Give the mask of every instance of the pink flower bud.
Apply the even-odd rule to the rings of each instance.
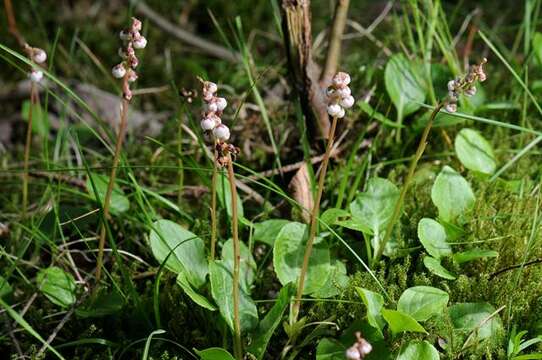
[[[478,75],[479,77],[480,82],[484,82],[485,81],[487,77],[484,71],[482,70],[481,70]]]
[[[217,110],[219,111],[223,111],[227,106],[227,102],[225,98],[221,97],[217,97],[215,100],[215,102],[217,106]]]
[[[40,64],[45,62],[47,58],[47,55],[45,51],[39,48],[34,48],[32,54],[32,60],[37,63]]]
[[[346,356],[347,360],[362,360],[361,355],[358,349],[354,346],[353,346],[346,350]]]
[[[214,83],[209,81],[205,81],[203,86],[204,90],[212,94],[216,93],[218,89],[217,84]]]
[[[457,104],[453,103],[450,103],[446,105],[445,110],[448,112],[453,113],[457,111]]]
[[[129,69],[128,74],[128,82],[135,82],[138,78],[136,72],[131,69]]]
[[[132,19],[132,30],[135,31],[141,31],[142,27],[142,25],[141,21],[134,17]]]
[[[214,101],[212,101],[208,103],[204,106],[206,112],[214,112],[218,111],[218,106],[216,102]]]
[[[112,68],[112,74],[115,78],[119,79],[124,77],[126,73],[126,70],[123,64],[121,63],[122,64],[118,64]]]
[[[215,126],[215,122],[211,118],[207,117],[207,118],[202,119],[200,123],[201,126],[204,131],[208,131],[212,130]]]
[[[358,349],[361,355],[365,356],[369,354],[372,350],[373,349],[371,344],[367,341],[365,339],[361,339],[358,343]]]
[[[39,83],[42,80],[43,76],[43,72],[40,70],[35,70],[35,69],[31,71],[30,76],[31,81],[35,83]]]
[[[354,98],[350,95],[349,95],[345,97],[340,101],[340,104],[342,107],[347,109],[352,107],[353,106],[355,101]]]
[[[328,104],[327,110],[328,114],[333,117],[338,115],[342,109],[340,105],[338,104],[330,104],[329,106]]]
[[[133,42],[133,45],[135,49],[143,49],[146,47],[147,43],[147,41],[145,37],[141,36],[141,37]]]
[[[218,140],[223,141],[227,141],[230,137],[230,132],[229,128],[225,125],[224,124],[220,124],[213,129],[213,134]]]
[[[337,89],[346,87],[351,81],[350,75],[344,72],[339,72],[333,77],[332,82],[333,84]]]

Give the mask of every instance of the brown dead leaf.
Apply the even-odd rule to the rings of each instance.
[[[310,219],[310,214],[312,210],[314,205],[314,201],[311,190],[310,178],[309,175],[307,165],[305,162],[297,171],[291,181],[289,185],[290,190],[294,199],[298,202],[301,209],[301,214],[303,219],[305,223],[309,223]]]

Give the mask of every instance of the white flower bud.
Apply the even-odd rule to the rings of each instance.
[[[327,106],[327,111],[330,116],[337,116],[340,112],[342,109],[340,105],[338,104],[331,104]]]
[[[41,49],[37,48],[35,48],[33,49],[32,60],[35,62],[39,64],[43,63],[46,61],[47,57],[47,55],[45,51]]]
[[[340,104],[342,107],[347,109],[352,107],[353,106],[355,101],[354,98],[350,95],[349,95],[345,97],[340,101]]]
[[[133,45],[135,49],[143,49],[146,47],[147,43],[147,41],[145,37],[141,36],[138,39],[133,42]]]
[[[43,76],[43,72],[40,70],[32,70],[30,74],[30,78],[32,82],[37,83],[38,83],[42,80]]]
[[[224,124],[220,124],[213,129],[213,134],[218,140],[223,141],[227,141],[230,137],[230,132],[229,128],[225,125]]]
[[[485,81],[487,77],[484,71],[482,70],[481,70],[478,75],[479,76],[479,80],[480,82],[484,82]]]
[[[112,68],[112,74],[115,78],[119,79],[124,77],[126,73],[126,70],[123,64],[118,64]]]
[[[347,86],[350,82],[351,80],[350,75],[344,72],[339,72],[333,77],[332,81],[333,85],[337,88],[343,88]]]
[[[347,85],[346,87],[338,89],[337,91],[341,98],[344,98],[351,95],[351,90]]]
[[[447,87],[449,91],[454,91],[456,86],[456,82],[455,80],[451,80],[447,83]]]
[[[364,339],[361,339],[360,343],[359,341],[358,349],[361,355],[365,356],[371,352],[372,350],[372,346],[369,342]]]
[[[203,119],[202,119],[200,123],[201,126],[204,131],[208,131],[212,130],[215,126],[215,121],[212,119],[208,117]]]
[[[217,97],[215,100],[215,102],[217,106],[217,110],[219,111],[223,111],[227,106],[227,102],[225,98],[221,97]]]
[[[204,84],[204,91],[206,91],[212,94],[216,93],[218,89],[217,84],[214,83],[209,81],[205,81]]]
[[[361,360],[361,355],[357,348],[354,346],[353,346],[348,349],[347,349],[345,354],[347,359],[348,360]]]
[[[473,96],[475,95],[477,90],[475,86],[471,86],[471,87],[465,90],[465,95],[471,97],[469,96]]]
[[[341,107],[340,112],[335,116],[338,118],[343,118],[345,115],[345,109]]]
[[[454,91],[450,91],[449,90],[448,95],[451,101],[456,102],[458,101],[458,93]]]
[[[204,108],[206,112],[214,112],[218,111],[218,106],[216,102],[214,101],[212,101],[206,104],[205,104]]]
[[[446,105],[445,110],[448,112],[453,113],[457,111],[457,104],[453,103],[450,103]]]

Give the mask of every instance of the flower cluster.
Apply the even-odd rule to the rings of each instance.
[[[459,99],[459,94],[463,94],[469,97],[475,95],[477,90],[474,84],[477,81],[482,82],[486,80],[487,76],[482,66],[488,61],[485,57],[479,64],[471,66],[467,75],[463,78],[458,78],[449,81],[447,85],[448,91],[448,100],[445,109],[449,112],[457,112],[457,103]]]
[[[203,99],[205,103],[204,108],[203,117],[200,123],[202,129],[206,132],[211,132],[216,140],[220,142],[226,142],[230,137],[230,130],[226,125],[222,124],[221,117],[222,114],[227,105],[227,102],[225,98],[215,96],[218,88],[215,83],[208,81],[203,81]]]
[[[126,100],[131,100],[132,94],[129,85],[130,82],[135,82],[138,77],[135,70],[139,63],[139,61],[135,54],[135,50],[145,48],[147,44],[146,38],[141,35],[142,23],[137,18],[132,18],[132,23],[130,28],[122,30],[119,35],[120,39],[123,41],[123,45],[119,50],[119,54],[123,61],[112,68],[112,73],[115,78],[124,79],[123,86],[123,95]]]
[[[332,79],[332,85],[327,89],[328,103],[327,111],[330,116],[339,118],[343,118],[345,115],[345,109],[351,108],[355,101],[351,94],[351,90],[348,85],[351,81],[350,75],[344,72],[338,72]]]
[[[29,56],[29,57],[34,63],[39,66],[34,66],[29,74],[30,80],[35,83],[39,83],[43,77],[43,73],[40,67],[44,64],[47,59],[47,53],[43,49],[29,46],[30,45],[25,45],[25,50]]]
[[[366,340],[362,337],[360,332],[356,332],[356,336],[357,340],[351,347],[346,350],[346,358],[349,360],[361,360],[365,358],[372,350],[372,345]]]

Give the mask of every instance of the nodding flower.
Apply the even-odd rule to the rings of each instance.
[[[457,103],[459,99],[459,93],[469,97],[475,95],[477,90],[476,86],[474,85],[476,81],[482,82],[486,80],[487,76],[482,66],[487,63],[487,59],[483,58],[481,62],[470,67],[467,75],[462,78],[458,78],[451,80],[447,83],[448,95],[445,105],[445,110],[449,112],[457,112]]]
[[[139,62],[134,49],[142,49],[146,47],[148,41],[140,33],[142,26],[142,22],[135,18],[132,18],[131,26],[127,29],[122,30],[119,34],[119,38],[123,41],[123,45],[119,50],[119,56],[124,60],[112,68],[112,74],[115,78],[124,79],[123,90],[123,97],[129,101],[132,97],[132,93],[130,89],[129,83],[137,80],[138,76],[136,72],[136,67],[138,66]]]
[[[344,72],[338,72],[332,79],[332,85],[327,89],[326,93],[328,97],[328,104],[327,111],[330,116],[339,118],[343,118],[345,115],[345,109],[351,108],[354,104],[355,100],[351,94],[351,90],[348,85],[350,84],[351,80],[350,75]]]
[[[229,154],[234,155],[239,153],[239,149],[232,145],[227,143],[231,135],[230,130],[222,121],[221,117],[228,104],[225,98],[217,96],[218,87],[216,83],[208,81],[201,80],[203,85],[202,94],[202,98],[204,102],[202,120],[200,121],[200,125],[204,132],[212,135],[215,141],[216,162],[220,166],[225,166],[230,158]]]
[[[372,345],[366,340],[362,337],[360,332],[356,332],[356,336],[357,340],[351,347],[347,349],[345,355],[346,355],[346,359],[351,360],[361,360],[365,358],[372,350]]]
[[[30,59],[35,63],[32,67],[30,72],[28,75],[30,79],[33,83],[39,83],[43,78],[43,73],[42,68],[44,64],[47,59],[47,53],[43,49],[35,47],[31,47],[31,46],[25,43],[24,49]]]

